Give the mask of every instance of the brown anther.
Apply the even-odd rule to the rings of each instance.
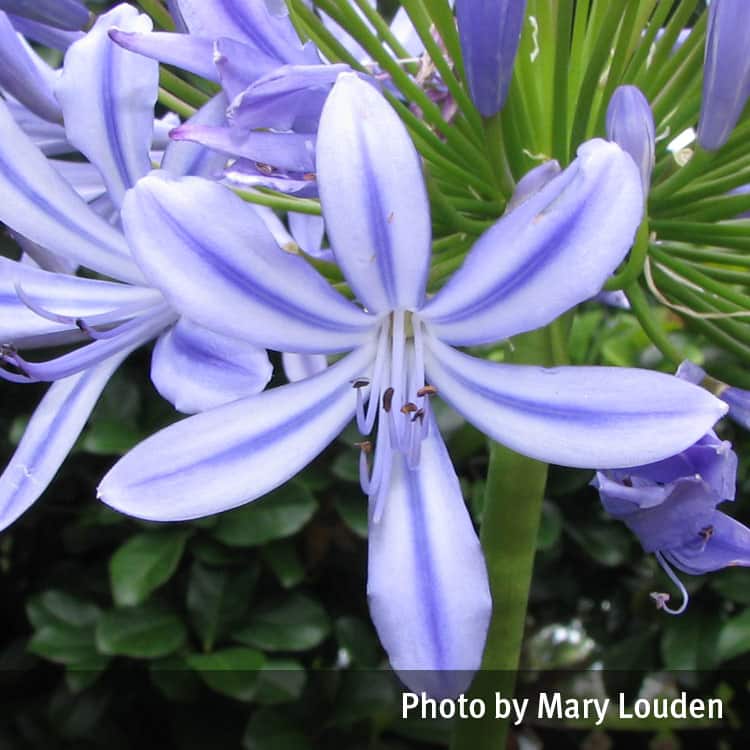
[[[713,536],[714,530],[714,526],[710,525],[703,528],[699,531],[699,536],[706,542]]]
[[[364,453],[369,455],[372,451],[372,445],[371,441],[363,441],[361,442],[354,443],[355,447],[358,447]]]
[[[387,218],[387,223],[391,225],[394,219],[394,212],[390,212]]]
[[[622,481],[623,485],[627,487],[632,487],[633,485],[632,479],[629,477],[624,477]]]
[[[438,392],[436,387],[428,384],[424,386],[418,390],[416,395],[421,398],[435,396]]]
[[[393,387],[389,387],[383,392],[382,397],[382,406],[383,410],[387,413],[391,411],[393,395],[394,395],[394,391]]]
[[[410,422],[414,422],[418,419],[419,419],[421,423],[424,419],[425,414],[425,410],[423,408],[419,408],[413,415]]]
[[[84,319],[78,318],[75,320],[75,324],[83,333],[87,332],[87,326],[83,320]]]
[[[410,414],[416,412],[418,408],[415,403],[410,402],[406,402],[401,408],[401,413],[406,414]]]
[[[302,175],[303,182],[304,181],[311,182],[316,180],[316,174],[311,172],[307,172]]]
[[[359,378],[351,381],[353,389],[358,389],[363,388],[369,386],[370,382],[368,378]]]

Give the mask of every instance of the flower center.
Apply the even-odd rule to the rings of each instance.
[[[422,440],[429,434],[430,416],[430,400],[437,392],[434,387],[425,384],[422,322],[417,315],[408,311],[397,310],[384,319],[378,332],[378,341],[372,381],[360,378],[352,383],[357,393],[356,425],[363,436],[371,435],[377,421],[377,439],[371,469],[369,465],[372,448],[370,441],[360,442],[360,482],[365,493],[376,498],[375,521],[382,510],[377,499],[386,494],[379,491],[387,486],[395,453],[401,453],[410,469],[415,469],[419,463]]]

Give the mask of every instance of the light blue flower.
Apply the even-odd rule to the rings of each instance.
[[[0,259],[0,377],[16,382],[54,382],[34,413],[17,450],[0,478],[0,530],[15,520],[41,495],[75,442],[109,377],[132,350],[158,337],[152,363],[152,377],[158,389],[181,410],[192,412],[262,390],[272,372],[265,351],[208,331],[181,317],[144,278],[119,227],[121,202],[126,190],[151,170],[150,152],[158,81],[157,63],[119,48],[106,34],[111,23],[142,29],[149,21],[132,7],[122,4],[100,18],[90,33],[70,47],[55,92],[68,128],[64,137],[89,159],[89,163],[75,163],[76,170],[63,169],[45,157],[18,125],[7,106],[0,101],[0,219],[11,228],[27,255],[38,263]],[[207,168],[206,150],[191,144],[172,144],[164,156],[163,168],[177,174],[200,173]],[[255,211],[245,227],[249,237],[280,250]],[[83,344],[43,363],[21,351],[59,345]],[[69,273],[80,265],[113,281],[78,277]],[[81,170],[102,175],[88,189],[76,176]]]
[[[440,396],[490,437],[537,459],[575,466],[626,466],[658,460],[692,445],[724,412],[726,407],[707,392],[671,376],[635,369],[582,367],[547,368],[493,363],[464,354],[453,347],[495,342],[542,326],[598,290],[628,251],[644,207],[639,176],[633,161],[614,144],[596,140],[583,145],[573,164],[503,218],[477,242],[462,267],[434,297],[426,296],[431,244],[431,220],[420,160],[400,120],[376,89],[349,73],[340,76],[322,112],[317,154],[320,191],[328,235],[336,259],[359,303],[351,303],[299,257],[273,258],[247,240],[248,206],[223,186],[205,180],[144,178],[125,196],[123,224],[139,266],[176,309],[211,330],[272,349],[311,354],[352,352],[315,376],[191,417],[149,438],[120,460],[102,480],[98,495],[113,508],[138,517],[163,521],[189,519],[226,510],[260,497],[294,476],[327,446],[354,416],[363,435],[378,429],[375,445],[363,444],[359,465],[370,512],[368,592],[373,619],[392,664],[411,688],[447,696],[461,691],[480,662],[491,607],[484,561],[453,468],[431,410],[430,398]]]
[[[85,28],[89,22],[90,14],[84,3],[74,0],[0,0],[0,11],[22,17],[38,23],[49,25],[63,30],[74,31]]]

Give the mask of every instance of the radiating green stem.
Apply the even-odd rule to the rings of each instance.
[[[159,0],[139,0],[139,4],[142,8],[154,21],[157,26],[169,31],[175,30],[174,22],[169,13]]]
[[[493,602],[493,617],[489,628],[481,670],[477,675],[469,693],[470,698],[481,697],[488,709],[483,719],[456,721],[451,747],[455,750],[505,750],[509,722],[494,719],[495,692],[501,692],[505,698],[513,695],[519,663],[541,511],[548,465],[518,454],[496,443],[490,443],[490,457],[480,538],[487,565]],[[513,362],[545,365],[560,364],[554,352],[559,350],[566,326],[554,324],[538,331],[515,338],[513,352],[508,356]]]

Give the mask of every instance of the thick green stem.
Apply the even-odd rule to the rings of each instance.
[[[547,465],[516,453],[498,443],[490,443],[490,457],[480,538],[487,565],[493,602],[493,615],[489,629],[481,668],[470,690],[469,698],[482,698],[487,710],[483,719],[456,720],[451,750],[505,750],[509,723],[494,717],[495,696],[499,691],[505,698],[513,695],[520,656],[542,504],[547,474]],[[514,339],[513,362],[553,365],[560,354],[556,355],[565,324],[553,324],[547,328]]]

